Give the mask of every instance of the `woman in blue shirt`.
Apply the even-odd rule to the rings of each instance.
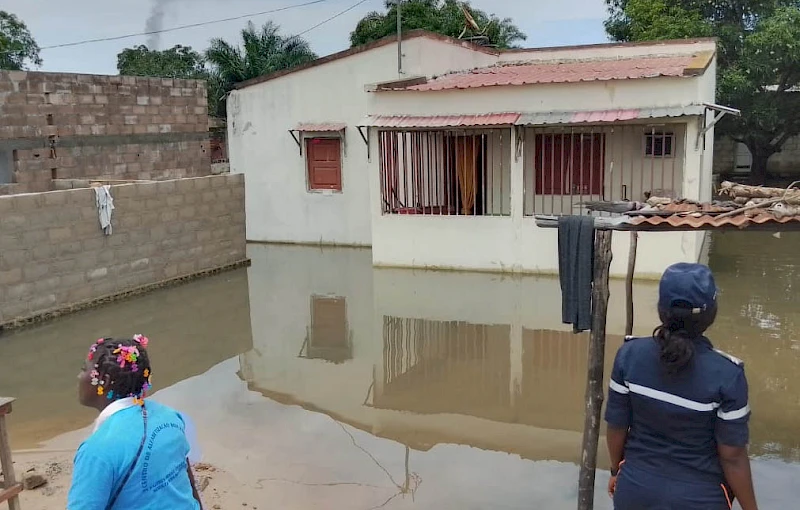
[[[186,422],[180,414],[171,408],[144,399],[150,386],[151,368],[146,348],[148,341],[145,336],[137,335],[130,339],[101,339],[92,345],[79,377],[78,390],[80,403],[99,412],[92,435],[80,446],[75,456],[73,476],[67,504],[67,510],[156,509],[201,510],[201,504],[188,458],[190,448],[186,435]]]
[[[650,338],[628,339],[618,351],[611,376],[606,414],[608,446],[612,467],[609,489],[616,510],[730,510],[735,496],[743,510],[757,510],[747,450],[749,437],[748,422],[750,414],[747,384],[742,361],[714,348],[704,333],[715,321],[717,310],[717,289],[710,269],[698,264],[676,264],[666,270],[660,282],[658,312],[662,323]]]

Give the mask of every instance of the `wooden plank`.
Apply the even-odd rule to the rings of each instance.
[[[630,233],[630,244],[628,266],[626,278],[626,325],[625,336],[631,336],[633,331],[634,319],[633,282],[635,271],[638,243],[638,233],[634,231]]]
[[[16,483],[16,481],[9,440],[6,425],[5,415],[0,415],[0,466],[2,469],[4,476],[5,485],[10,486]]]
[[[592,324],[590,336],[585,404],[585,417],[578,491],[578,510],[592,510],[594,503],[595,478],[602,406],[604,398],[603,381],[606,326],[609,296],[609,276],[612,253],[611,247],[612,231],[597,231],[595,235],[594,256],[594,277],[592,293]]]
[[[22,492],[23,488],[22,483],[18,483],[10,487],[0,490],[0,504],[9,501],[10,508],[15,509],[19,509],[18,502],[13,500],[18,500],[18,495]],[[16,504],[18,506],[13,506]]]

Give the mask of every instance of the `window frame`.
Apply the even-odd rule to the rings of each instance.
[[[306,191],[309,193],[321,193],[325,194],[338,193],[343,193],[344,184],[343,180],[344,144],[341,136],[326,136],[315,134],[309,136],[303,136],[303,145],[305,156]],[[334,141],[338,143],[338,187],[315,187],[313,183],[312,174],[312,163],[310,146],[317,140],[330,141]]]
[[[648,159],[670,159],[675,158],[676,140],[677,142],[676,136],[674,131],[659,131],[655,132],[649,131],[645,131],[643,138],[643,158]],[[656,139],[662,139],[662,154],[656,154],[655,151]],[[668,152],[664,150],[666,145],[670,148]],[[648,140],[650,141],[649,146],[650,151],[648,154]]]

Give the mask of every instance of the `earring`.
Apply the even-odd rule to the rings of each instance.
[[[98,385],[97,388],[97,395],[102,395],[104,394],[104,390],[103,385],[104,385],[104,381],[100,380]]]
[[[114,398],[114,394],[113,390],[110,390],[107,395],[107,399],[110,400],[112,400]]]

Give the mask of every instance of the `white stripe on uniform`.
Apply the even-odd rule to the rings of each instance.
[[[632,383],[628,383],[628,388],[630,392],[691,410],[705,412],[712,411],[718,408],[720,404],[715,402],[709,403],[703,403],[690,400],[675,395]]]
[[[614,391],[621,394],[628,394],[630,390],[624,385],[616,382],[612,379],[610,379],[609,384],[609,388]]]
[[[721,419],[726,421],[735,420],[745,417],[746,415],[750,413],[749,403],[740,409],[732,411],[726,412],[721,411],[723,410],[718,410],[717,415]]]

